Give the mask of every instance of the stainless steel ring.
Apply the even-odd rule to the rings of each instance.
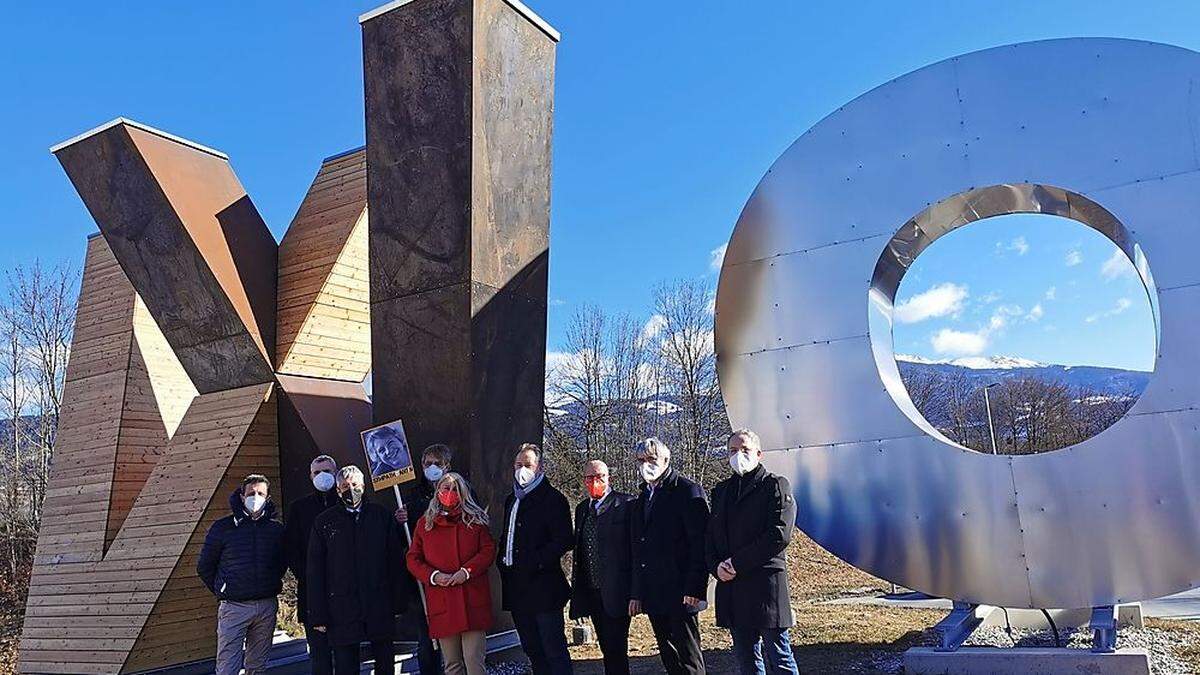
[[[1086,607],[1157,597],[1200,585],[1200,267],[1194,261],[1200,233],[1200,91],[1200,53],[1141,41],[1090,38],[1041,41],[979,51],[922,68],[872,90],[832,113],[799,138],[768,171],[749,200],[730,239],[718,289],[715,337],[721,386],[733,424],[760,432],[770,468],[791,477],[798,506],[798,525],[832,553],[873,574],[938,596],[1010,607]],[[896,287],[914,257],[938,236],[981,217],[1015,212],[1053,213],[1073,218],[1109,236],[1135,262],[1155,306],[1159,340],[1156,373],[1130,414],[1104,432],[1076,446],[1040,455],[1012,457],[985,455],[957,446],[931,428],[913,408],[898,378],[891,348],[891,310]]]

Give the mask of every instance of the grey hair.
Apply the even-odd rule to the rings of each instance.
[[[730,441],[736,437],[741,437],[744,441],[745,448],[755,451],[761,451],[761,442],[757,433],[750,429],[746,428],[739,428],[731,433],[726,441]]]
[[[356,465],[349,465],[340,469],[338,476],[339,480],[348,482],[355,478],[362,482],[364,478],[362,471]]]
[[[666,444],[656,437],[649,437],[639,443],[635,449],[635,455],[652,455],[656,458],[669,460],[672,453]]]
[[[310,465],[323,462],[327,462],[332,463],[335,468],[338,466],[336,460],[328,454],[321,454],[313,459],[310,463]]]

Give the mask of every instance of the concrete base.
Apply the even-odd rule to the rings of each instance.
[[[1007,620],[1013,628],[1044,630],[1051,629],[1041,610],[1031,609],[1007,609]],[[1051,609],[1047,610],[1057,627],[1061,630],[1068,628],[1076,628],[1088,625],[1091,618],[1091,608],[1081,609]],[[1141,603],[1131,603],[1117,606],[1118,628],[1133,628],[1140,629],[1144,627]],[[1006,623],[1005,612],[995,607],[982,622],[981,627],[1004,627]]]
[[[1150,675],[1149,653],[1143,649],[1121,649],[1111,653],[1095,653],[1083,650],[1071,649],[965,647],[953,652],[942,652],[929,648],[911,648],[904,653],[905,672],[911,675],[979,675],[1001,673],[1018,673],[1032,675],[1053,675],[1081,673],[1092,675]]]

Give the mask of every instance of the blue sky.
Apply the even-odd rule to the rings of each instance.
[[[709,275],[710,252],[727,239],[747,196],[772,161],[802,132],[847,100],[889,79],[949,56],[1001,44],[1061,36],[1112,36],[1151,39],[1200,50],[1200,3],[1033,2],[985,3],[628,1],[530,0],[530,5],[564,34],[558,52],[553,187],[550,348],[559,348],[569,315],[581,302],[648,316],[651,286],[661,279]],[[215,0],[202,3],[146,2],[10,3],[0,30],[0,153],[6,168],[0,187],[1,268],[32,258],[79,261],[93,224],[47,147],[120,114],[224,150],[277,237],[285,230],[322,157],[363,143],[361,48],[356,16],[377,2],[256,2]],[[1011,291],[997,286],[951,257],[939,272],[907,280],[918,293],[941,282],[967,285],[971,298],[957,320],[944,317],[913,325],[913,351],[930,339],[920,331],[945,328],[973,330],[988,310],[978,301],[995,289],[1026,309],[1041,284],[1022,277]],[[1088,316],[1103,306],[1070,304],[1064,297],[1028,338],[995,334],[988,349],[1032,358],[1121,365],[1123,346],[1110,338],[1077,358],[1052,350],[1043,330],[1052,320],[1069,333],[1071,316]],[[1078,234],[1056,237],[1029,230],[1029,256],[1057,256]],[[1086,263],[1094,272],[1102,252],[1094,251]],[[1131,309],[1108,323],[1123,325]]]
[[[1102,365],[1149,371],[1153,369],[1156,338],[1151,307],[1145,288],[1128,258],[1102,234],[1066,218],[1024,214],[996,217],[974,222],[938,239],[918,257],[902,281],[895,303],[893,335],[895,351],[935,359],[950,359],[981,355],[1004,355],[1066,365]]]

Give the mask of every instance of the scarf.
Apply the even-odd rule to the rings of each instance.
[[[545,476],[545,473],[538,473],[532,481],[528,485],[523,488],[514,481],[514,495],[517,500],[521,500],[541,484]]]

